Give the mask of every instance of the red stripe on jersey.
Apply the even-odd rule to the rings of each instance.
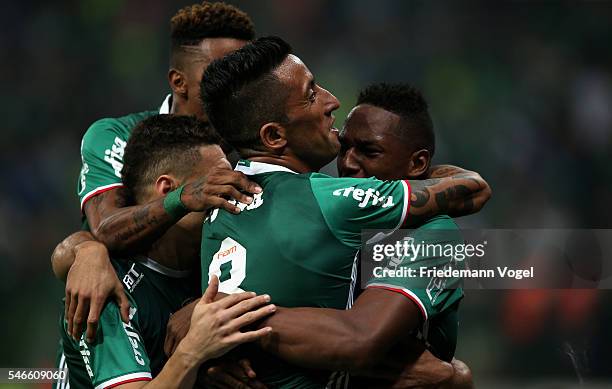
[[[411,186],[409,180],[403,180],[407,186],[408,190],[407,197],[407,205],[405,218],[401,224],[400,228],[404,228],[409,218],[409,214],[411,203]]]
[[[408,293],[406,293],[403,289],[399,288],[395,288],[387,286],[379,285],[371,285],[366,287],[366,289],[369,288],[374,288],[387,290],[395,292],[401,294],[406,297],[408,298],[416,304],[423,317],[423,321],[427,321],[427,315],[425,311],[421,302],[416,298]]]
[[[140,378],[136,378],[130,379],[113,384],[110,386],[105,387],[105,389],[109,389],[122,385],[133,382],[142,381],[151,381],[152,379],[153,378],[145,377],[138,377]]]
[[[85,198],[83,200],[81,208],[81,211],[84,212],[84,209],[86,202],[97,195],[101,194],[107,191],[122,187],[125,185],[119,184],[118,185],[104,188],[97,190],[92,193],[91,193]]]

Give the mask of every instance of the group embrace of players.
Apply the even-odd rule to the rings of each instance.
[[[459,303],[463,296],[460,280],[452,279],[433,295],[405,280],[376,278],[361,287],[356,284],[362,229],[450,230],[449,242],[462,242],[452,218],[479,211],[490,196],[490,188],[478,174],[452,166],[431,166],[436,141],[427,105],[420,92],[405,84],[376,84],[363,89],[341,132],[335,129],[333,112],[340,106],[336,97],[317,83],[312,73],[280,37],[255,38],[254,25],[245,13],[224,3],[204,3],[183,8],[171,19],[172,47],[168,77],[172,92],[158,109],[95,122],[85,133],[81,147],[82,163],[78,192],[85,221],[84,229],[69,236],[55,248],[51,262],[56,276],[66,282],[66,297],[60,321],[61,343],[59,365],[68,368],[69,382],[57,383],[60,388],[220,387],[226,388],[473,387],[468,366],[455,359]],[[406,266],[438,266],[451,259],[421,257]],[[340,179],[316,173],[336,157]]]

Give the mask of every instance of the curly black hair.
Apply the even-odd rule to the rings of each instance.
[[[357,105],[367,104],[381,108],[399,115],[401,119],[399,128],[397,129],[398,135],[404,139],[409,140],[415,149],[427,149],[433,157],[435,150],[435,136],[433,127],[433,123],[428,110],[428,105],[422,93],[417,89],[406,83],[397,83],[393,84],[385,83],[376,83],[365,88],[359,93]]]
[[[212,62],[207,68],[202,78],[200,92],[206,113],[210,121],[224,139],[237,149],[256,149],[260,145],[259,130],[265,123],[275,121],[281,123],[286,123],[285,104],[289,92],[272,73],[287,57],[291,52],[291,46],[279,37],[262,37],[244,46],[238,50]]]
[[[123,159],[122,180],[124,185],[123,196],[127,204],[135,204],[141,197],[146,187],[154,183],[161,174],[172,174],[179,178],[185,178],[190,174],[193,167],[201,158],[198,147],[208,145],[217,145],[220,141],[220,137],[210,125],[192,116],[172,115],[155,115],[140,122],[134,129],[127,143]]]
[[[178,11],[171,19],[171,38],[173,47],[198,45],[202,39],[219,37],[240,39],[249,41],[254,39],[255,35],[254,25],[250,18],[246,13],[235,7],[221,2],[204,2],[201,4],[196,4],[185,7]]]

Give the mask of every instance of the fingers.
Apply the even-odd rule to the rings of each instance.
[[[219,309],[226,309],[235,305],[242,301],[255,297],[257,295],[253,292],[244,292],[240,293],[237,293],[226,296],[228,297],[223,298],[218,301],[214,303]],[[259,296],[262,297],[264,296]]]
[[[225,320],[229,320],[240,316],[245,315],[256,308],[268,303],[270,300],[270,295],[262,295],[258,296],[244,300],[230,307],[225,311],[223,316]],[[271,304],[268,308],[273,306]]]
[[[75,312],[77,307],[78,297],[77,295],[70,297],[70,303],[68,307],[67,312],[65,319],[67,320],[67,331],[70,336],[72,336],[73,330],[74,318]]]
[[[208,286],[201,300],[200,299],[200,303],[212,303],[214,300],[218,292],[219,282],[218,276],[213,274],[210,279],[209,282]]]
[[[235,200],[242,204],[250,204],[253,202],[253,198],[247,194],[243,193],[231,185],[217,185],[209,184],[206,189],[206,192],[208,196],[207,201],[207,207],[212,208],[221,208],[236,214],[240,213],[240,208],[235,204],[235,201],[230,202],[231,199]]]
[[[256,380],[250,380],[249,383],[250,387],[254,389],[268,389],[268,387],[260,381]]]
[[[238,214],[241,212],[239,207],[234,204],[233,204],[228,200],[224,198],[220,197],[213,197],[209,198],[208,202],[210,209],[220,208],[234,214]]]
[[[236,331],[243,327],[253,323],[275,312],[276,310],[276,306],[272,304],[260,308],[254,311],[250,310],[233,320],[229,324],[229,328]]]
[[[255,183],[248,180],[248,178],[242,173],[223,168],[214,170],[206,177],[202,177],[186,186],[181,199],[186,207],[193,211],[200,211],[215,208],[222,208],[232,213],[236,214],[240,212],[239,208],[234,204],[229,204],[229,199],[233,199],[243,204],[251,204],[254,198],[247,193],[262,193],[261,187]]]
[[[247,384],[239,379],[233,376],[225,369],[218,366],[215,366],[208,368],[206,373],[209,379],[214,382],[217,387],[238,388],[250,388]]]
[[[212,185],[209,189],[211,193],[215,193],[223,198],[229,198],[234,199],[240,202],[245,204],[249,204],[253,202],[253,197],[240,191],[231,185]]]
[[[65,295],[64,312],[64,316],[65,320],[68,320],[69,312],[69,308],[71,301],[71,292],[68,290],[66,290]]]
[[[129,314],[130,308],[130,304],[126,294],[120,282],[115,288],[113,293],[115,297],[115,300],[120,310],[121,319],[124,323],[128,324],[130,320]]]
[[[254,331],[242,332],[236,332],[227,338],[227,342],[232,344],[236,346],[241,344],[255,341],[268,335],[272,332],[272,327],[265,327]]]
[[[98,325],[100,314],[104,305],[105,300],[101,297],[97,297],[92,300],[87,321],[86,339],[88,343],[93,343],[96,333]]]
[[[73,322],[73,330],[72,335],[75,340],[79,340],[83,331],[83,325],[87,314],[89,309],[89,299],[85,298],[81,298],[78,300],[78,304],[75,311]]]
[[[233,171],[224,171],[216,174],[212,174],[209,180],[210,184],[225,185],[232,185],[240,191],[251,193],[261,193],[262,189],[259,185],[249,180],[245,174],[241,172]]]
[[[252,379],[256,377],[256,372],[252,369],[250,361],[247,359],[242,359],[238,361],[238,365],[242,368],[243,371],[246,376],[247,377]]]

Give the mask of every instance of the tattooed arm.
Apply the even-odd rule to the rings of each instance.
[[[119,280],[109,259],[107,249],[115,251],[134,251],[146,245],[165,232],[176,220],[165,211],[162,199],[142,205],[123,207],[116,188],[95,196],[85,204],[85,210],[93,235],[83,231],[73,234],[57,246],[52,258],[52,263],[55,274],[61,279],[66,278],[66,318],[69,332],[78,339],[86,319],[88,340],[95,334],[102,307],[109,296],[114,297],[120,307],[123,319],[127,321],[129,304]],[[227,198],[233,198],[248,205],[252,200],[240,191],[256,193],[262,190],[247,179],[244,174],[232,171],[228,165],[212,169],[209,175],[185,185],[180,199],[187,210],[200,211],[215,207],[223,208],[235,213],[240,212],[236,206],[228,202]]]
[[[97,195],[85,204],[84,208],[93,236],[98,240],[106,245],[110,252],[134,252],[145,248],[165,232],[176,220],[165,211],[163,198],[141,205],[124,207],[118,189],[113,189]],[[236,214],[240,210],[234,205],[228,202],[227,198],[233,198],[244,203],[250,203],[253,199],[240,192],[256,193],[260,190],[257,185],[249,181],[243,173],[233,171],[226,165],[220,165],[212,170],[208,176],[199,179],[186,185],[181,196],[181,201],[189,211],[202,211],[212,208],[223,208]]]
[[[456,175],[470,173],[474,173],[459,167],[452,165],[435,165],[430,167],[427,178],[442,178],[451,177]]]
[[[135,252],[142,249],[155,240],[169,228],[175,221],[165,210],[163,206],[163,198],[141,205],[124,207],[121,200],[120,189],[113,189],[97,195],[84,204],[84,211],[92,233],[95,238],[106,246],[112,252]]]
[[[491,189],[487,182],[477,173],[449,165],[439,165],[431,168],[429,178],[425,180],[410,180],[411,190],[409,216],[406,226],[418,225],[435,215],[444,214],[454,217],[462,216],[478,212],[491,197]]]

